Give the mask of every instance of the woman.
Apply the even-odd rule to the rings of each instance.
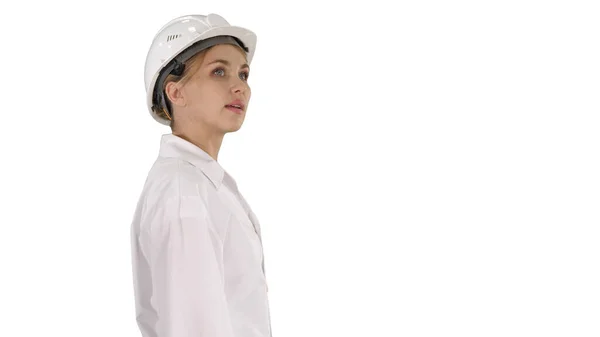
[[[249,66],[255,51],[256,35],[243,28],[230,26],[224,18],[214,14],[178,17],[162,27],[154,39],[146,59],[145,76],[148,108],[151,116],[160,123],[171,127],[171,133],[162,136],[157,160],[151,168],[139,199],[131,228],[134,286],[137,323],[144,337],[218,337],[271,336],[270,319],[259,222],[238,189],[235,180],[218,164],[217,157],[225,134],[239,130],[244,120],[251,92],[248,84]]]

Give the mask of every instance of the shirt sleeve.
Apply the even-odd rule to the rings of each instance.
[[[200,197],[172,197],[151,212],[149,231],[150,257],[152,276],[153,297],[152,301],[157,317],[155,330],[158,337],[234,337],[224,287],[222,255],[222,243],[210,222],[203,201]]]

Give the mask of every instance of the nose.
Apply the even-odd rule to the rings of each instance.
[[[234,94],[245,94],[247,90],[247,83],[239,79],[232,85],[231,89]]]

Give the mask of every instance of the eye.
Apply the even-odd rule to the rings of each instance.
[[[214,74],[218,76],[224,76],[224,69],[220,68],[218,68],[214,70],[213,73]],[[222,74],[218,73],[221,72],[222,72]]]
[[[245,81],[247,81],[249,76],[249,73],[246,71],[240,73],[240,78]]]

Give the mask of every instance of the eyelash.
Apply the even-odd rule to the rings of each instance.
[[[245,71],[244,71],[240,74],[244,74],[246,78],[245,77],[244,81],[247,81],[249,77],[249,72]],[[221,71],[225,72],[225,69],[218,67],[220,68],[216,68],[212,73],[216,75],[215,73],[220,70],[223,70]]]

